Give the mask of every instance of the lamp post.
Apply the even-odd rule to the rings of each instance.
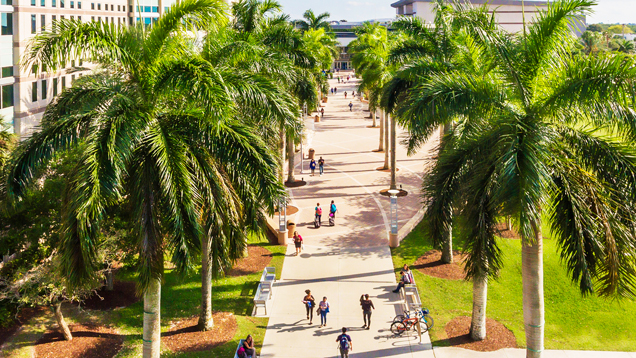
[[[300,144],[301,150],[300,167],[301,165],[300,173],[303,174],[304,174],[303,170],[304,164],[304,160],[303,162],[304,157],[303,144],[303,138],[301,134],[301,142]],[[302,116],[302,120],[303,124],[306,118],[308,116],[306,115],[307,107],[305,103],[303,103]]]
[[[397,201],[397,195],[401,191],[397,189],[389,189],[388,192],[390,195],[390,224],[389,241],[390,247],[399,247],[398,232],[398,224]]]
[[[280,202],[278,215],[279,219],[279,223],[278,242],[279,245],[286,245],[287,241],[287,231],[286,220],[287,222],[286,213],[286,199],[282,199]]]

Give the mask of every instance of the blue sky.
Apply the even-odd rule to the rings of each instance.
[[[330,12],[332,20],[340,20],[345,19],[349,21],[361,21],[374,18],[391,18],[395,16],[395,11],[389,4],[398,0],[278,0],[283,6],[286,13],[290,14],[293,19],[301,18],[305,10],[311,8],[317,13]],[[588,18],[588,23],[595,23],[599,22],[610,23],[636,23],[636,0],[597,0],[598,4],[593,15]]]

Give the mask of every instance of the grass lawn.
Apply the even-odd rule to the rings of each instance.
[[[213,291],[213,310],[230,312],[235,315],[237,322],[237,331],[232,341],[211,350],[184,354],[168,353],[164,348],[162,357],[233,357],[239,340],[250,334],[254,337],[258,353],[263,341],[268,319],[252,317],[253,297],[262,272],[243,276],[222,278],[214,282]],[[199,314],[201,299],[201,283],[199,273],[184,277],[180,277],[170,270],[166,270],[164,283],[162,287],[161,308],[162,332],[167,330],[171,321]],[[108,312],[86,311],[88,315],[116,328],[125,336],[124,346],[116,357],[120,358],[141,356],[142,346],[141,342],[142,334],[143,300],[128,307]],[[274,254],[269,266],[276,267],[277,278],[280,278],[286,248],[283,246],[271,245],[265,241],[251,243],[263,246]],[[46,326],[39,325],[37,330],[28,328],[24,334],[14,337],[15,346],[23,346],[35,343],[35,336],[25,334],[35,330],[41,334]],[[68,309],[67,320],[70,324],[80,318],[74,314],[77,310]],[[133,274],[120,272],[117,278],[125,280],[134,280]],[[18,349],[7,352],[0,352],[18,356]],[[51,325],[52,315],[44,317]],[[31,356],[25,350],[24,357]]]
[[[545,335],[545,349],[628,351],[636,351],[636,340],[633,335],[636,330],[636,302],[625,300],[615,300],[596,297],[582,297],[577,287],[569,279],[565,268],[561,265],[555,241],[545,237],[544,242],[544,283],[546,316]],[[487,316],[502,323],[513,332],[520,347],[525,347],[525,335],[523,325],[521,265],[521,245],[519,240],[500,239],[499,243],[504,255],[504,267],[499,278],[489,282],[488,291]],[[423,305],[429,309],[435,321],[435,325],[431,331],[431,338],[435,346],[447,345],[444,327],[454,317],[462,315],[470,316],[472,308],[472,283],[464,281],[453,281],[431,277],[413,270],[416,283],[420,292]],[[433,248],[424,226],[421,222],[402,242],[400,248],[392,249],[394,265],[398,273],[403,264],[411,264],[420,256]]]

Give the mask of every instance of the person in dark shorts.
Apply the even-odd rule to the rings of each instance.
[[[298,255],[301,253],[302,249],[303,240],[301,235],[299,235],[297,231],[294,231],[293,238],[294,243],[296,251],[296,255]]]

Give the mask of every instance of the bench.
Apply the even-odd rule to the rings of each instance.
[[[401,297],[404,303],[404,310],[409,311],[416,310],[422,307],[421,301],[417,287],[415,284],[406,284],[400,291]]]
[[[267,302],[269,299],[271,295],[271,289],[267,288],[261,283],[259,283],[256,293],[254,297],[254,303],[255,307],[254,314],[255,316],[259,307],[263,307],[265,311],[265,315],[267,315]]]
[[[266,267],[264,269],[259,282],[265,286],[269,286],[270,291],[272,285],[275,280],[275,267]]]

